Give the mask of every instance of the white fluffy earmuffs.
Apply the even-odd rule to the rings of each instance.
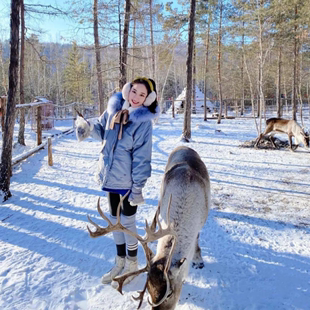
[[[145,106],[149,106],[155,101],[157,96],[155,91],[152,90],[152,91],[146,98],[143,104]],[[130,82],[124,85],[122,91],[122,95],[125,100],[128,101],[129,97],[129,93],[131,89],[132,85]],[[153,87],[152,85],[151,90]],[[150,81],[149,85],[151,83]]]

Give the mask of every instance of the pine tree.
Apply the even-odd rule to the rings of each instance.
[[[76,42],[73,42],[72,48],[68,55],[67,64],[64,71],[64,86],[66,90],[67,94],[67,101],[72,102],[72,101],[77,102],[89,102],[90,100],[89,84],[90,76],[88,65],[85,61],[82,61],[82,57],[79,52]]]

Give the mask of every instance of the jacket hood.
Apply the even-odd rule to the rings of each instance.
[[[132,112],[129,115],[129,121],[136,123],[152,120],[158,117],[160,113],[160,109],[158,105],[157,106],[154,114],[147,108],[149,107],[142,106],[136,109]],[[113,115],[120,110],[121,110],[124,102],[121,91],[117,93],[113,94],[108,103],[107,111],[109,115]]]

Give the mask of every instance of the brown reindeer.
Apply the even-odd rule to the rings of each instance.
[[[118,276],[114,280],[119,283],[118,290],[121,294],[123,285],[126,278],[133,275],[137,275],[143,272],[147,272],[147,279],[143,290],[139,292],[139,296],[133,298],[139,302],[138,310],[141,306],[146,289],[150,296],[148,300],[153,310],[170,310],[175,309],[180,297],[182,286],[187,274],[190,263],[193,262],[194,267],[200,268],[204,266],[198,241],[200,231],[206,221],[210,204],[210,182],[207,169],[197,153],[191,148],[182,146],[177,148],[170,154],[162,183],[160,201],[151,226],[146,221],[146,235],[142,237],[126,229],[120,222],[120,204],[118,208],[117,224],[113,225],[100,209],[99,200],[97,208],[99,213],[108,223],[108,227],[102,228],[89,219],[92,224],[96,227],[96,231],[93,232],[88,228],[91,237],[98,237],[113,231],[122,231],[136,237],[143,247],[146,257],[147,263],[145,267],[137,271]],[[158,239],[157,250],[155,256],[147,244]],[[159,220],[160,215],[162,219],[162,224]]]
[[[279,133],[287,134],[289,139],[290,150],[293,151],[297,148],[299,143],[302,143],[305,147],[309,148],[309,134],[305,133],[302,127],[294,120],[288,120],[280,118],[271,118],[266,121],[266,127],[264,132],[260,134],[255,143],[255,147],[257,147],[259,143],[263,136],[269,134],[270,140],[273,146],[277,148],[274,142],[273,138],[274,134]],[[292,137],[294,137],[298,145],[293,149],[292,141]]]

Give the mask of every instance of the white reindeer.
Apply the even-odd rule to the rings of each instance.
[[[192,261],[194,267],[200,268],[204,266],[198,241],[199,233],[207,218],[210,205],[210,181],[206,167],[197,153],[191,148],[182,146],[175,149],[170,155],[166,167],[161,187],[161,194],[159,204],[151,226],[146,222],[146,236],[142,237],[128,230],[121,225],[119,215],[117,224],[113,225],[103,213],[98,202],[98,213],[110,224],[104,229],[88,219],[97,228],[94,233],[88,228],[91,237],[98,237],[106,234],[111,231],[120,230],[135,236],[141,244],[146,254],[147,265],[138,271],[118,276],[114,279],[119,283],[118,291],[122,293],[123,282],[129,276],[147,272],[147,280],[144,288],[135,299],[140,301],[138,308],[140,308],[146,289],[151,297],[147,300],[153,309],[162,310],[175,309],[180,297],[183,282],[186,278],[189,266]],[[154,255],[146,243],[158,240],[156,255]],[[159,214],[162,219],[162,225],[159,220]],[[157,224],[159,228],[156,232]]]
[[[302,127],[294,120],[288,120],[280,118],[271,118],[266,121],[266,127],[264,132],[260,134],[255,143],[255,147],[257,147],[259,143],[263,136],[269,134],[270,136],[270,140],[274,147],[277,148],[274,142],[273,138],[274,134],[279,133],[283,133],[288,135],[289,140],[290,150],[293,151],[297,148],[299,143],[302,143],[305,147],[309,148],[309,134],[305,133]],[[293,149],[292,141],[292,137],[294,137],[298,145]]]

